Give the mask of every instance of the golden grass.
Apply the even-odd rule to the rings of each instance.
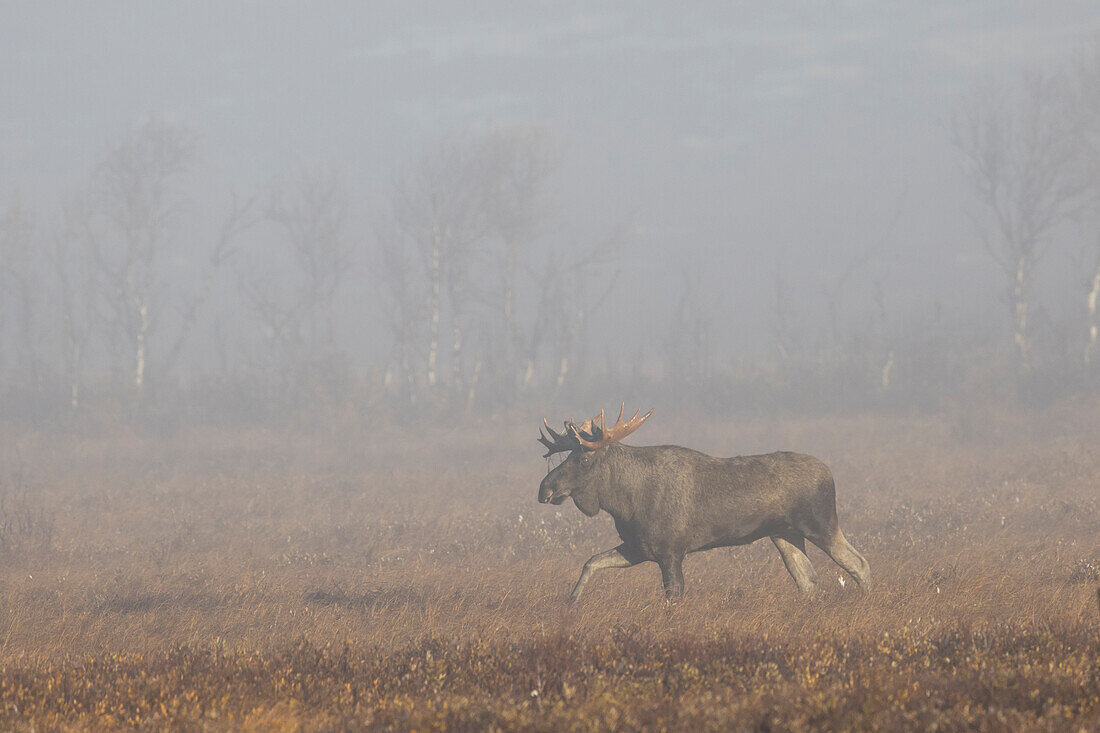
[[[169,438],[11,432],[0,434],[0,514],[23,517],[0,545],[0,728],[343,729],[931,729],[1095,729],[1100,727],[1100,610],[1095,569],[1100,563],[1100,410],[1093,406],[1063,406],[1041,413],[918,417],[874,416],[654,422],[638,440],[684,443],[720,455],[784,448],[815,453],[833,467],[843,528],[871,564],[876,590],[866,597],[840,585],[841,571],[819,551],[811,553],[826,590],[814,601],[800,599],[769,542],[688,557],[686,598],[666,608],[654,565],[596,575],[578,608],[564,602],[585,558],[618,542],[608,517],[587,520],[570,506],[539,506],[534,498],[544,471],[530,423],[469,439],[467,426],[421,432],[343,426],[326,436],[270,430],[197,429]]]

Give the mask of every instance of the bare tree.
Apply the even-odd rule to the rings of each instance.
[[[901,218],[907,196],[907,189],[903,188],[899,194],[892,212],[878,236],[865,247],[848,256],[840,273],[833,278],[827,287],[826,300],[833,343],[837,345],[840,340],[840,323],[841,305],[848,292],[852,280],[861,270],[866,268],[885,251],[891,240]]]
[[[298,270],[305,275],[305,284],[301,299],[306,321],[308,345],[315,355],[332,350],[335,337],[334,301],[351,261],[354,248],[344,232],[348,208],[348,198],[343,178],[335,168],[320,166],[312,167],[301,166],[294,181],[276,188],[272,193],[266,212],[267,217],[283,230],[294,256]]]
[[[276,396],[290,402],[335,396],[345,386],[342,355],[336,350],[336,300],[353,259],[354,245],[345,232],[349,198],[343,177],[335,166],[299,165],[292,177],[272,187],[261,218],[271,227],[235,268],[240,294],[260,324],[258,348],[248,358],[260,382],[273,389]]]
[[[674,383],[695,383],[709,376],[710,352],[711,309],[701,299],[700,279],[698,271],[691,273],[685,268],[681,273],[682,279],[681,292],[675,308],[665,346],[669,375]]]
[[[1032,366],[1032,342],[1029,319],[1036,266],[1048,248],[1054,229],[1077,209],[1084,187],[1072,166],[1075,154],[1073,119],[1065,114],[1063,81],[1050,75],[1030,74],[1012,86],[990,86],[978,93],[954,119],[954,142],[963,158],[966,173],[990,221],[982,230],[985,249],[1006,276],[1018,373],[1027,374]]]
[[[289,300],[284,297],[284,289],[269,272],[264,272],[257,260],[237,270],[238,289],[260,323],[259,334],[264,353],[260,360],[264,366],[277,369],[273,376],[285,380],[292,376],[290,372],[298,370],[305,347],[303,338],[306,300],[298,299]],[[291,387],[289,383],[284,382],[283,387]]]
[[[489,190],[487,224],[495,246],[492,256],[499,264],[498,302],[491,303],[500,315],[504,337],[500,339],[497,372],[508,375],[506,385],[510,393],[515,387],[514,376],[523,338],[518,311],[521,270],[524,254],[535,237],[539,220],[543,213],[544,188],[557,163],[550,139],[545,130],[499,127],[489,131],[480,142],[485,162],[484,173]]]
[[[94,320],[103,332],[113,366],[121,370],[139,404],[147,400],[151,375],[162,380],[171,372],[197,322],[197,315],[211,294],[216,273],[236,254],[238,236],[255,223],[252,201],[242,202],[234,194],[229,210],[207,252],[203,252],[202,238],[189,242],[175,240],[184,211],[183,178],[196,159],[197,135],[192,131],[151,116],[109,151],[96,171],[85,204],[72,209],[68,236],[54,248],[55,272],[72,299],[63,309],[74,318],[78,288],[72,279],[73,269],[59,260],[74,257],[73,246],[87,247],[95,274]],[[75,364],[71,379],[79,381],[80,336],[74,331],[67,336],[69,353]],[[197,273],[169,272],[182,261],[204,263],[206,268]],[[178,248],[191,245],[196,251],[183,253]]]
[[[475,290],[470,278],[476,247],[486,237],[490,190],[486,186],[480,147],[468,140],[449,139],[442,142],[423,156],[416,168],[396,184],[394,198],[394,217],[400,234],[415,246],[420,255],[424,272],[426,311],[428,322],[426,361],[426,387],[433,391],[439,381],[439,343],[446,305],[452,333],[450,388],[456,394],[464,394],[464,317]]]
[[[547,135],[538,129],[494,127],[469,136],[447,139],[429,149],[414,169],[397,182],[393,196],[394,230],[382,238],[380,269],[391,306],[396,368],[410,402],[421,384],[456,407],[472,407],[483,383],[493,385],[492,403],[507,404],[519,389],[531,389],[538,380],[541,359],[553,354],[552,383],[561,386],[578,355],[584,352],[588,322],[595,299],[589,296],[589,283],[600,271],[599,266],[613,259],[614,245],[609,241],[590,248],[554,246],[534,248],[545,203],[544,187],[556,164]],[[412,358],[408,343],[421,338],[420,358]],[[451,335],[450,349],[442,348],[439,341],[448,328]],[[423,370],[422,380],[413,376],[414,364]]]
[[[35,339],[35,320],[34,273],[33,250],[34,224],[28,212],[17,196],[0,217],[0,352],[6,344],[14,349],[15,355],[14,364],[24,382],[35,380],[40,371],[37,367],[38,360]],[[11,339],[5,339],[6,323],[11,323]]]
[[[560,391],[571,371],[583,370],[587,366],[588,330],[592,315],[600,309],[613,294],[618,273],[610,269],[616,263],[622,242],[622,234],[617,231],[605,239],[589,246],[571,251],[561,248],[551,248],[540,271],[531,269],[532,282],[536,283],[539,294],[534,318],[521,345],[526,359],[522,387],[529,391],[537,386],[540,357],[546,353],[554,392]],[[595,284],[603,280],[602,288]]]
[[[161,270],[170,232],[178,218],[180,202],[174,187],[195,158],[197,139],[194,133],[152,117],[131,132],[122,143],[112,149],[97,170],[93,186],[93,200],[96,204],[92,240],[95,263],[103,281],[103,318],[112,340],[126,346],[129,382],[139,399],[144,399],[149,371],[151,335],[162,319],[164,303]]]
[[[1070,98],[1070,113],[1075,121],[1077,162],[1082,181],[1088,190],[1089,216],[1085,217],[1086,225],[1094,229],[1100,225],[1100,218],[1094,214],[1100,201],[1100,44],[1096,44],[1091,54],[1080,59],[1075,66]],[[1086,365],[1092,364],[1099,347],[1100,320],[1100,236],[1094,232],[1087,236],[1075,263],[1083,276],[1085,309],[1086,313],[1084,359]]]
[[[401,405],[413,408],[417,407],[419,387],[414,366],[416,343],[422,329],[421,324],[424,312],[424,298],[420,281],[417,277],[416,265],[411,254],[413,249],[400,232],[390,231],[379,236],[380,245],[375,268],[380,277],[381,289],[386,299],[387,323],[391,333],[393,351],[390,364],[387,369],[384,386],[389,387],[397,381]],[[393,376],[395,369],[398,376]]]
[[[210,298],[216,276],[223,266],[235,256],[239,249],[239,237],[258,222],[254,212],[255,199],[240,200],[235,192],[231,194],[230,207],[218,230],[213,248],[211,249],[199,287],[191,296],[185,298],[180,326],[172,343],[162,361],[162,371],[168,371],[176,362],[198,320],[198,313]]]
[[[81,407],[83,399],[84,374],[90,340],[95,323],[97,290],[96,272],[93,250],[92,215],[88,208],[86,198],[82,197],[69,202],[65,208],[63,230],[55,237],[50,259],[53,276],[56,280],[61,327],[61,350],[67,396],[70,409],[75,412]]]
[[[1088,276],[1085,281],[1086,291],[1085,301],[1086,317],[1086,344],[1084,350],[1084,361],[1085,365],[1091,365],[1098,348],[1098,332],[1100,332],[1100,312],[1098,308],[1100,297],[1100,237],[1092,243],[1091,253],[1091,262],[1082,268]]]

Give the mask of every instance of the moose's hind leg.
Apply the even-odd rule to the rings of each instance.
[[[817,588],[817,576],[811,562],[805,552],[805,538],[799,536],[783,537],[773,535],[771,539],[777,548],[788,571],[794,580],[800,592],[809,595]]]
[[[672,601],[682,598],[684,591],[684,581],[682,569],[683,556],[672,556],[658,560],[661,571],[664,588],[667,600]]]
[[[828,538],[821,542],[811,538],[819,547],[852,576],[864,591],[869,591],[871,587],[869,565],[867,561],[847,540],[838,527],[835,532]]]

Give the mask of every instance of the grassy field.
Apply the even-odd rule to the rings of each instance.
[[[595,576],[578,608],[564,599],[587,556],[618,544],[608,516],[586,519],[570,504],[549,508],[534,500],[544,472],[534,421],[456,423],[453,429],[339,425],[324,435],[275,430],[203,428],[151,439],[116,429],[88,433],[0,430],[0,729],[135,728],[198,730],[394,729],[947,730],[1098,730],[1100,720],[1100,403],[1028,413],[973,412],[930,416],[773,417],[702,421],[656,416],[628,443],[682,443],[720,456],[787,449],[813,453],[833,467],[844,532],[870,561],[876,589],[866,597],[817,549],[810,552],[826,589],[813,601],[800,598],[770,542],[694,555],[686,561],[687,596],[667,608],[653,564]]]

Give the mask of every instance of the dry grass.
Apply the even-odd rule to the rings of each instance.
[[[0,550],[0,728],[338,729],[342,728],[489,729],[1097,729],[1100,725],[1100,410],[1093,404],[1027,414],[942,417],[765,418],[724,422],[654,421],[638,441],[679,442],[721,455],[784,448],[814,453],[834,467],[844,531],[871,562],[876,588],[866,598],[839,584],[840,570],[818,551],[811,555],[827,589],[813,602],[800,599],[770,543],[691,556],[685,565],[688,595],[680,605],[666,609],[653,565],[597,575],[577,609],[563,603],[584,558],[617,543],[609,518],[587,520],[569,505],[548,508],[534,502],[543,471],[531,423],[471,440],[458,429],[419,436],[388,429],[344,427],[327,436],[205,429],[169,438],[0,433],[0,524],[11,517]]]

